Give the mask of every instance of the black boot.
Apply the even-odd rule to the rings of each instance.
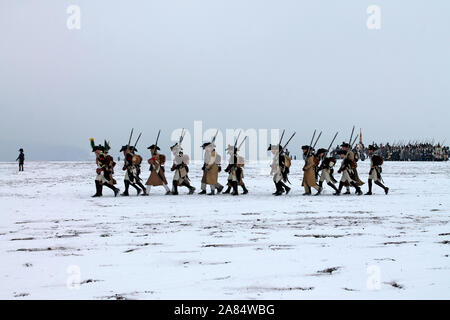
[[[129,196],[129,187],[130,183],[129,180],[124,180],[125,189],[124,192],[120,195],[123,196]]]
[[[228,182],[227,185],[227,189],[223,192],[221,193],[225,194],[229,194],[231,190],[231,182]]]
[[[354,192],[358,195],[362,195],[364,193],[360,190],[362,189],[354,182],[352,182],[351,185],[352,186],[356,189],[356,192]]]
[[[233,181],[232,184],[233,191],[232,195],[238,195],[238,185],[237,181]]]
[[[281,183],[282,182],[277,182],[279,183],[275,183],[276,189],[276,190],[273,194],[273,195],[278,196],[282,195],[283,191],[283,189]]]
[[[368,179],[368,192],[364,195],[372,195],[372,179]]]
[[[286,195],[290,192],[291,188],[286,185],[285,183],[281,182],[280,182],[282,189],[283,187],[286,193]]]
[[[332,183],[330,182],[328,182],[327,185],[328,185],[333,189],[335,190],[335,194],[339,194],[340,193],[336,186]]]
[[[386,195],[388,194],[389,190],[389,188],[384,186],[381,182],[377,181],[375,181],[375,185],[376,184],[379,186],[384,189]]]
[[[114,192],[114,196],[116,197],[120,191],[121,190],[117,188],[112,185],[113,184],[108,183],[104,183],[105,186],[113,190]]]
[[[134,187],[136,189],[137,193],[138,196],[142,191],[136,184],[137,183],[131,182],[130,181],[130,185]]]
[[[322,183],[320,182],[319,181],[319,186],[316,194],[314,195],[316,196],[320,195],[323,189],[322,187]]]
[[[343,187],[344,185],[344,183],[343,182],[339,182],[339,185],[338,190],[333,194],[336,195],[340,195]]]
[[[182,184],[182,186],[184,186],[188,188],[189,189],[189,193],[188,194],[190,195],[194,193],[195,191],[195,187],[191,186],[188,182],[184,181]]]
[[[217,193],[221,193],[224,188],[224,186],[219,183],[217,184],[216,185]]]
[[[102,195],[102,185],[99,181],[95,180],[96,192],[92,197],[101,197]]]
[[[243,190],[243,194],[248,194],[248,190],[245,185],[246,184],[242,184],[241,186]]]
[[[178,195],[179,194],[178,191],[178,186],[177,182],[174,181],[172,187],[172,193],[170,194],[174,195]]]
[[[138,182],[136,183],[142,190],[142,196],[147,196],[150,194],[148,194],[146,189],[144,185],[138,180]],[[139,195],[139,192],[138,193]]]
[[[197,194],[202,194],[202,195],[207,193],[206,190],[203,190],[201,191]]]

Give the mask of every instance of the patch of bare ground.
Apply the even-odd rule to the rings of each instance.
[[[404,286],[400,284],[399,285],[396,281],[392,281],[390,282],[383,282],[386,284],[390,285],[395,288],[400,289],[404,289]]]
[[[9,241],[24,241],[31,240],[35,240],[35,238],[33,237],[28,237],[24,238],[14,238]]]
[[[15,251],[24,252],[35,252],[52,251],[57,251],[72,250],[71,248],[61,247],[49,247],[45,248],[20,248]],[[77,250],[79,250],[78,248]]]
[[[340,266],[336,267],[330,267],[322,270],[316,271],[318,272],[314,275],[330,275],[341,269],[343,267],[339,267]]]
[[[83,284],[93,283],[102,281],[104,280],[98,280],[90,279],[86,279],[88,280],[84,280],[80,282],[81,286]]]
[[[31,294],[27,293],[15,293],[12,295],[16,298],[29,296]]]
[[[340,238],[346,236],[344,235],[328,235],[310,234],[306,234],[302,235],[296,234],[295,237],[304,237],[323,238]]]
[[[399,241],[395,242],[384,242],[383,245],[397,245],[401,244],[414,243],[419,243],[419,241]]]
[[[294,287],[259,287],[253,286],[251,287],[250,287],[245,288],[249,291],[309,291],[314,289],[314,287],[302,287],[298,286]]]

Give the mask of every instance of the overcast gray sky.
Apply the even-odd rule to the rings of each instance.
[[[163,130],[161,144],[168,147],[172,129],[186,127],[192,130],[194,120],[202,120],[204,128],[286,128],[298,131],[291,150],[307,143],[314,128],[322,129],[328,138],[339,129],[347,140],[353,124],[362,129],[365,142],[433,138],[450,143],[450,131],[448,127],[450,94],[450,1],[384,0],[307,0],[70,0],[1,0],[0,5],[0,143],[0,160],[15,160],[18,147],[25,147],[31,159],[86,158],[89,154],[89,138],[110,139],[115,150],[126,143],[130,127],[144,131],[141,149],[152,143],[159,128]],[[368,6],[373,4],[381,7],[381,30],[369,30],[366,25]],[[67,6],[75,4],[81,8],[81,30],[67,29]]]

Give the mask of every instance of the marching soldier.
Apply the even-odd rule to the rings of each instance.
[[[177,143],[170,148],[174,156],[171,171],[175,171],[173,178],[173,182],[172,195],[178,195],[178,186],[183,186],[189,188],[189,194],[193,194],[196,188],[190,185],[190,180],[188,176],[189,169],[188,165],[190,160],[188,155],[183,153],[183,149],[180,144],[181,143]]]
[[[147,148],[150,150],[152,157],[147,161],[150,165],[150,169],[151,173],[146,183],[149,186],[148,189],[150,191],[151,186],[158,186],[162,185],[166,191],[166,196],[171,194],[165,175],[165,171],[164,167],[166,159],[166,156],[157,152],[161,149],[155,144],[154,144]]]
[[[219,194],[224,188],[218,181],[218,174],[221,170],[221,156],[216,152],[215,147],[214,138],[213,141],[204,143],[201,147],[205,150],[204,159],[204,163],[202,168],[203,172],[201,183],[201,189],[202,191],[198,194],[207,194],[206,189],[207,185],[210,185],[211,191],[208,195],[214,195],[216,190]]]
[[[272,162],[270,175],[273,175],[273,179],[276,189],[273,195],[278,196],[282,195],[285,191],[286,195],[290,192],[291,188],[286,185],[285,182],[289,182],[288,177],[290,165],[290,157],[286,156],[282,149],[280,144],[276,145],[269,144],[268,150],[274,155]]]
[[[348,149],[350,149],[350,144],[344,142],[341,146],[343,148],[338,153],[343,161],[339,170],[338,169],[338,173],[342,173],[342,174],[338,190],[340,193],[344,185],[349,185],[355,188],[357,195],[362,195],[362,192],[360,186],[364,184],[359,178],[356,167],[357,167],[353,151]],[[346,194],[351,192],[348,191]]]
[[[20,152],[18,157],[17,157],[16,161],[19,161],[19,171],[24,171],[24,161],[25,159],[24,152],[23,148],[20,148],[19,151]]]
[[[244,176],[243,169],[245,161],[243,157],[238,155],[237,152],[240,150],[235,146],[228,145],[226,150],[230,157],[229,159],[229,163],[225,171],[229,174],[227,184],[227,189],[222,193],[226,194],[230,193],[232,187],[233,191],[232,195],[238,195],[238,186],[241,186],[243,190],[243,194],[248,194],[248,189],[247,189],[243,180]]]
[[[334,157],[326,157],[328,150],[322,148],[317,151],[316,156],[321,162],[320,166],[319,166],[317,172],[321,172],[319,180],[319,188],[323,189],[323,182],[326,181],[329,186],[335,190],[335,195],[339,195],[340,192],[336,186],[335,187],[336,180],[333,175],[334,167],[336,160]]]
[[[305,165],[303,168],[304,173],[303,178],[302,185],[306,192],[302,195],[311,195],[311,188],[317,189],[317,193],[314,195],[319,195],[323,189],[317,185],[316,180],[317,182],[317,177],[316,173],[319,160],[314,154],[314,150],[312,147],[305,145],[307,146],[302,146],[302,150],[305,157]]]
[[[142,183],[142,179],[139,177],[141,170],[140,166],[142,162],[142,157],[136,153],[137,151],[136,147],[127,145],[121,148],[120,152],[123,152],[124,156],[124,163],[123,170],[126,171],[124,179],[125,191],[120,195],[125,196],[129,196],[129,185],[133,186],[136,190],[138,195],[140,195],[142,191],[144,196],[148,195],[147,191],[145,187]]]
[[[120,190],[113,185],[117,183],[113,177],[115,163],[112,157],[108,153],[110,148],[109,144],[105,142],[105,146],[100,145],[96,146],[93,139],[91,139],[92,152],[95,152],[96,157],[97,171],[96,169],[97,175],[95,181],[96,189],[96,193],[91,197],[102,197],[102,192],[103,186],[110,188],[114,193],[115,198],[120,191]]]
[[[389,190],[389,188],[383,185],[382,180],[381,174],[382,170],[383,158],[380,156],[373,153],[378,149],[374,146],[369,144],[368,151],[371,161],[371,165],[369,173],[368,184],[368,191],[365,195],[372,195],[372,182],[381,187],[384,191],[386,195],[388,194]]]

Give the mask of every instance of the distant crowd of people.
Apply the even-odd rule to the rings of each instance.
[[[449,147],[438,144],[426,143],[420,143],[398,144],[392,145],[388,143],[386,144],[374,144],[378,149],[377,154],[383,157],[385,161],[448,161],[449,157]],[[361,142],[353,149],[354,153],[363,161],[368,158],[368,150]],[[338,157],[338,153],[341,147],[337,146],[331,153],[332,156]]]

